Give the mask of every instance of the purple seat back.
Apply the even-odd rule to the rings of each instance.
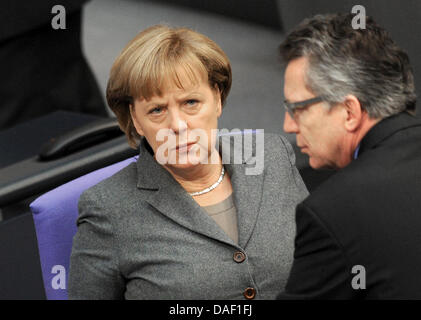
[[[67,283],[69,264],[73,238],[77,230],[76,222],[78,215],[78,200],[83,191],[111,176],[131,163],[137,161],[138,156],[135,156],[85,175],[58,187],[39,197],[29,205],[32,212],[38,244],[44,286],[47,299],[52,300],[64,300],[68,298],[67,293]]]

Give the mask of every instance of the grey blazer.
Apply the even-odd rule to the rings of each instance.
[[[259,175],[246,175],[245,169],[252,166],[244,157],[241,164],[233,164],[235,151],[227,154],[223,148],[219,151],[230,160],[230,164],[224,164],[233,186],[233,195],[238,217],[239,243],[235,244],[214,221],[152,156],[142,143],[139,160],[83,193],[79,202],[78,231],[74,238],[69,271],[68,291],[70,299],[245,299],[246,288],[253,288],[255,299],[273,299],[284,289],[293,259],[295,228],[295,206],[309,194],[294,164],[295,160],[292,148],[286,139],[280,135],[264,134],[264,171]]]

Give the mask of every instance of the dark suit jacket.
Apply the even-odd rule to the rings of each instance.
[[[362,140],[358,158],[319,187],[302,203],[297,207],[296,215],[297,231],[293,267],[284,293],[278,298],[315,299],[346,299],[353,298],[376,299],[421,299],[421,121],[405,113],[403,113],[383,120],[373,127]],[[361,269],[352,273],[353,266],[365,267],[365,289],[353,289],[352,282],[363,285]]]

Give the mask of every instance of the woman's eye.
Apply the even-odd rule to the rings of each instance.
[[[152,109],[148,112],[151,114],[160,114],[163,110],[163,108],[161,107],[156,107]]]
[[[192,107],[192,106],[196,106],[198,103],[198,101],[193,99],[189,99],[191,100],[188,100],[185,102],[187,106]]]

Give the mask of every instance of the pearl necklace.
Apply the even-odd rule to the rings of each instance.
[[[220,176],[216,182],[214,184],[207,188],[201,191],[193,192],[194,193],[189,193],[189,195],[194,196],[196,196],[204,194],[209,192],[216,188],[222,181],[224,176],[225,171],[224,170],[224,166],[222,166],[222,168]]]

